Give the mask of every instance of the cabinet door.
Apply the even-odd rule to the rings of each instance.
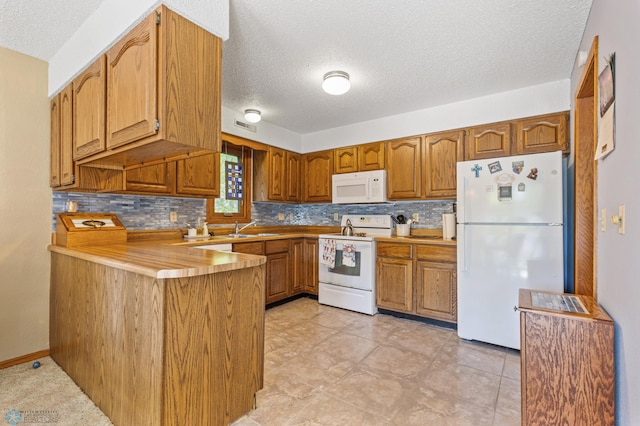
[[[111,48],[106,52],[107,64],[107,148],[114,148],[143,138],[156,133],[155,123],[157,118],[157,43],[156,13],[152,13]]]
[[[302,198],[301,169],[302,166],[301,161],[301,155],[290,151],[286,151],[285,159],[286,161],[286,168],[285,183],[284,183],[286,190],[285,195],[286,201],[296,202],[300,202]]]
[[[425,165],[423,169],[423,173],[425,177],[425,196],[437,198],[442,197],[456,197],[456,163],[463,160],[463,151],[464,131],[457,131],[434,134],[425,136]]]
[[[220,194],[220,183],[219,154],[212,153],[177,161],[177,185],[176,192],[180,194],[218,197]]]
[[[291,264],[290,270],[291,284],[291,296],[302,292],[304,287],[305,275],[305,262],[304,243],[304,239],[300,238],[301,239],[294,239],[290,240]]]
[[[285,191],[286,185],[285,181],[286,171],[285,173],[286,164],[285,151],[271,146],[268,151],[269,170],[268,189],[268,194],[269,200],[276,201],[284,201],[285,197]]]
[[[164,163],[131,169],[125,171],[125,191],[130,192],[156,193],[161,194],[171,194],[175,193],[175,182],[176,178],[175,171],[175,162]]]
[[[239,243],[234,243],[232,247],[233,252],[243,253],[248,254],[265,255],[264,242],[260,241],[255,242]]]
[[[359,171],[380,170],[385,168],[385,146],[384,142],[376,142],[358,146],[358,167]]]
[[[106,126],[105,102],[106,80],[106,56],[102,56],[90,66],[73,81],[73,158],[77,160],[105,150],[106,146],[105,138]]]
[[[457,321],[457,290],[456,265],[449,263],[439,263],[423,261],[416,262],[416,314],[431,318],[453,322]]]
[[[376,288],[376,300],[378,308],[385,308],[393,310],[411,313],[413,309],[412,285],[413,279],[413,263],[411,259],[401,259],[377,257]]]
[[[480,126],[470,128],[466,139],[465,154],[466,160],[482,159],[507,156],[511,155],[511,127],[510,123],[497,123],[493,124]]]
[[[268,255],[266,264],[265,303],[268,304],[288,297],[289,293],[289,254],[287,253],[279,253],[277,254]]]
[[[57,94],[50,102],[50,187],[54,188],[60,186],[61,182],[60,176],[61,170],[61,160],[60,156],[61,152],[60,135],[60,101],[61,95]]]
[[[73,184],[75,182],[73,156],[73,134],[72,123],[73,117],[72,94],[71,84],[60,93],[60,125],[59,129],[60,133],[60,182],[62,186]]]
[[[321,151],[303,155],[303,175],[305,179],[304,188],[304,194],[303,201],[312,203],[315,202],[330,202],[332,197],[331,186],[331,178],[333,170],[333,151]]]
[[[334,150],[334,173],[336,174],[358,172],[358,148],[354,146],[355,147],[351,147],[339,148]]]
[[[569,117],[568,113],[563,113],[534,117],[516,121],[516,128],[517,130],[516,143],[517,154],[525,154],[547,152],[560,150],[568,152],[569,148],[567,127]]]
[[[422,142],[421,137],[414,137],[387,142],[386,149],[387,185],[387,195],[389,199],[413,199],[420,198],[421,194]]]
[[[318,294],[318,264],[319,260],[318,255],[318,248],[319,244],[317,239],[304,239],[304,253],[305,261],[304,259],[305,268],[304,291],[311,294]]]

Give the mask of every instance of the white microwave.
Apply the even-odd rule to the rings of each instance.
[[[386,170],[370,171],[332,175],[332,202],[339,204],[372,203],[387,202],[386,191]]]

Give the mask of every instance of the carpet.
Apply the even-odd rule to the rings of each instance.
[[[0,424],[18,425],[35,423],[40,424],[51,424],[69,426],[112,426],[111,421],[100,410],[60,367],[49,357],[40,359],[41,366],[36,369],[32,368],[32,362],[25,363],[0,370]]]

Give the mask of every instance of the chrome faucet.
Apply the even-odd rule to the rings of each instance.
[[[235,230],[234,234],[238,234],[243,230],[248,227],[252,225],[256,226],[256,221],[253,221],[241,227],[239,227],[239,225],[237,221],[235,223]]]

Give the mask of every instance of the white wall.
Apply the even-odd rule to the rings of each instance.
[[[49,178],[49,101],[47,95],[47,63],[43,61],[0,47],[0,224],[0,337],[0,362],[49,348],[49,278],[50,256],[47,250],[51,237],[51,191],[48,186]]]
[[[256,124],[256,133],[234,125],[235,119],[239,120],[246,123],[242,113],[223,106],[221,116],[222,131],[231,134],[270,145],[296,152],[301,152],[301,135],[281,127],[272,124],[263,120]]]
[[[570,83],[568,79],[496,94],[384,118],[302,135],[302,152],[310,152],[357,144],[454,129],[469,126],[568,110],[570,109]]]
[[[118,39],[138,23],[156,7],[162,3],[224,40],[229,37],[229,0],[190,1],[186,0],[106,0],[83,24],[74,35],[55,55],[49,62],[49,95],[55,94],[70,81],[76,75],[103,53]]]
[[[615,87],[616,99],[616,150],[598,164],[597,199],[597,211],[607,208],[608,222],[606,232],[597,231],[597,292],[599,302],[616,322],[616,363],[617,425],[640,425],[640,317],[640,286],[637,263],[640,258],[640,198],[638,194],[640,174],[640,58],[638,24],[640,13],[640,1],[618,1],[594,0],[585,32],[579,50],[588,51],[595,35],[599,35],[598,74],[605,66],[604,58],[616,51]],[[626,204],[626,235],[620,235],[610,221],[619,204]],[[571,78],[573,98],[583,70],[576,67]]]

